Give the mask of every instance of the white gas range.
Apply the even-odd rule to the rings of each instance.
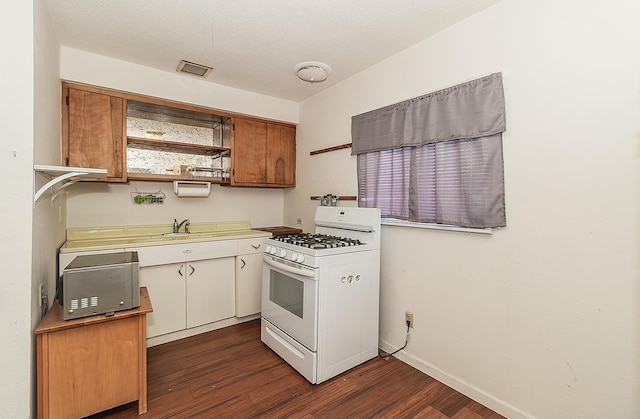
[[[318,384],[376,356],[378,349],[380,230],[380,210],[371,208],[318,207],[315,218],[316,234],[300,234],[281,236],[264,240],[262,299],[262,341],[312,383]]]

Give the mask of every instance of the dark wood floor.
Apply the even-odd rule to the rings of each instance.
[[[376,358],[317,386],[309,383],[260,341],[260,322],[256,320],[157,346],[148,349],[148,412],[143,418],[339,418],[387,418],[471,419],[484,418],[497,419],[503,417],[393,357],[386,359]],[[137,418],[137,403],[131,403],[95,416],[95,418]]]

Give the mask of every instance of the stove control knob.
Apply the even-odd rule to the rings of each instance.
[[[360,281],[361,277],[360,275],[356,275],[355,279],[357,280],[355,281]]]
[[[346,277],[343,276],[341,279],[341,282],[344,283],[346,282]]]
[[[349,275],[348,278],[348,282],[351,283],[353,282],[353,276]]]
[[[303,254],[298,254],[296,261],[299,263],[301,263],[305,261],[305,258]]]
[[[284,258],[288,255],[287,254],[286,250],[282,249],[280,252],[280,256],[283,258]]]
[[[297,260],[298,254],[294,252],[293,252],[290,257],[291,261],[295,261],[294,262]]]
[[[276,247],[272,247],[270,251],[271,254],[275,255],[277,253],[277,249]]]
[[[272,246],[271,245],[267,245],[265,249],[266,254],[267,253],[270,253],[271,251]]]

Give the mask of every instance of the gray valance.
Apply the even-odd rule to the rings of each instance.
[[[459,139],[485,137],[504,132],[506,128],[504,96],[501,73],[494,73],[487,76],[358,115],[352,117],[352,155],[409,146],[418,146],[430,143]]]

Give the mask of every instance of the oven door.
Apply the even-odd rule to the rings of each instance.
[[[270,255],[263,255],[262,296],[261,312],[263,317],[310,350],[315,352],[317,348],[317,318],[318,284],[318,270],[309,268],[302,265],[285,263]]]

